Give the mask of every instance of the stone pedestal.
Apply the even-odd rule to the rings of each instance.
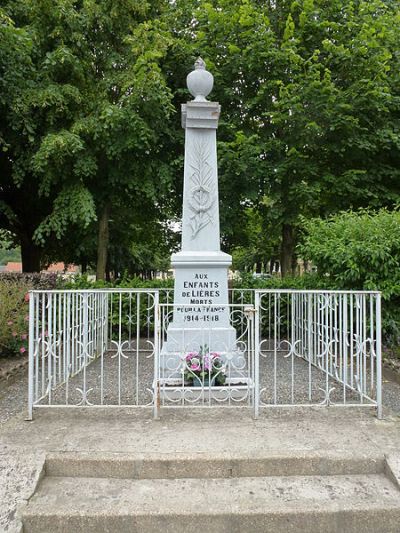
[[[234,351],[236,342],[236,336],[234,328],[230,324],[230,311],[228,305],[228,293],[227,270],[232,262],[229,255],[222,252],[210,252],[206,254],[199,252],[181,252],[173,255],[172,262],[175,272],[174,304],[173,321],[169,326],[166,346],[167,352],[182,351],[197,351],[203,346],[208,346],[210,351],[224,353]]]

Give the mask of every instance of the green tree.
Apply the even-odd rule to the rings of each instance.
[[[31,195],[40,206],[41,216],[32,221],[30,241],[50,250],[53,244],[59,251],[61,243],[71,250],[97,222],[97,276],[102,279],[105,274],[109,241],[109,220],[114,216],[114,210],[129,206],[132,212],[143,211],[158,200],[170,180],[170,176],[164,144],[168,138],[168,119],[172,111],[171,96],[158,63],[170,45],[168,31],[159,19],[164,2],[143,3],[135,0],[90,0],[81,4],[67,0],[47,1],[18,0],[9,4],[9,10],[18,26],[22,28],[34,43],[31,59],[33,70],[28,88],[23,87],[10,107],[12,116],[29,123],[30,133],[24,143],[14,139],[17,152],[10,158],[10,191],[31,189]],[[33,261],[27,268],[38,269],[38,261]],[[16,138],[21,132],[21,127],[16,127]],[[12,205],[16,220],[20,217]],[[24,268],[24,248],[21,241]]]
[[[0,229],[0,265],[6,265],[9,261],[14,262],[21,262],[21,256],[20,249],[14,247],[13,242],[12,236],[10,236],[9,232]]]
[[[19,103],[21,95],[30,91],[35,78],[35,69],[31,59],[33,45],[31,37],[26,29],[17,27],[4,6],[0,11],[0,228],[6,231],[15,243],[21,245],[22,257],[26,270],[38,270],[40,250],[33,242],[33,232],[39,221],[47,212],[47,205],[38,206],[38,198],[35,192],[34,178],[31,173],[31,179],[24,182],[23,174],[27,154],[30,150],[34,140],[31,120],[20,112]]]
[[[271,235],[269,231],[263,225],[265,218],[260,214],[260,209],[256,210],[253,208],[248,208],[244,210],[246,219],[241,231],[242,239],[232,248],[233,264],[233,270],[256,272],[272,273],[275,261],[279,259],[279,241]],[[269,269],[267,272],[267,266],[269,262]]]
[[[211,96],[222,103],[222,116],[219,137],[221,192],[223,220],[222,227],[225,235],[236,235],[235,225],[243,215],[243,205],[252,206],[262,213],[271,236],[281,235],[281,263],[283,275],[293,270],[300,217],[327,214],[352,207],[393,205],[399,199],[399,67],[398,40],[400,16],[395,4],[376,0],[307,0],[272,2],[215,0],[211,2],[193,2],[197,7],[193,17],[187,10],[187,1],[177,2],[176,9],[181,16],[188,48],[203,56],[215,76],[215,90]]]
[[[125,248],[120,255],[131,255],[127,228],[151,226],[165,245],[170,239],[163,230],[165,219],[179,217],[181,207],[183,134],[179,124],[179,114],[172,111],[188,98],[184,80],[197,55],[202,55],[216,79],[212,97],[223,105],[219,131],[220,190],[223,246],[228,252],[238,246],[262,257],[277,250],[267,251],[267,242],[279,242],[283,274],[293,270],[301,217],[325,216],[346,208],[393,206],[399,199],[399,71],[398,39],[400,18],[395,2],[376,0],[292,0],[271,3],[254,0],[188,0],[144,2],[137,0],[52,0],[9,0],[4,2],[0,28],[0,89],[1,149],[0,228],[10,230],[21,250],[25,270],[38,270],[40,261],[66,258],[92,264],[95,255],[100,279],[115,261],[117,241]],[[250,212],[261,219],[257,239],[249,230]],[[143,232],[134,232],[139,243]]]

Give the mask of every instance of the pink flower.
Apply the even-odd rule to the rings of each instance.
[[[17,332],[13,331],[15,332],[12,332],[12,336],[15,337],[17,337]]]
[[[26,352],[26,348],[23,346],[22,346],[19,351],[20,351],[21,355],[22,354]]]
[[[29,315],[26,315],[25,317],[25,321],[29,321]]]
[[[24,298],[25,302],[29,302],[29,299],[30,297],[29,293],[26,293]]]
[[[13,321],[11,320],[10,319],[7,323],[7,325],[11,326],[12,324],[13,326]]]
[[[27,334],[22,334],[21,336],[21,340],[26,340],[27,338]]]
[[[201,362],[200,358],[198,354],[194,352],[192,352],[186,356],[186,364],[188,369],[193,371],[197,371],[201,370]]]

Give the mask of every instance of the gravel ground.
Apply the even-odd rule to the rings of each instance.
[[[400,416],[400,375],[391,372],[384,369],[383,372],[383,402],[384,406],[389,408],[395,413]]]
[[[6,422],[13,417],[27,409],[28,395],[27,393],[28,389],[28,371],[26,367],[24,371],[13,377],[13,381],[9,383],[4,381],[0,382],[0,425]]]
[[[61,405],[66,403],[67,396],[70,404],[79,404],[83,397],[82,391],[87,390],[87,399],[90,403],[110,405],[125,404],[142,404],[150,403],[152,398],[153,360],[149,352],[141,350],[138,355],[134,352],[128,352],[128,358],[119,357],[114,353],[107,353],[102,363],[100,359],[95,361],[83,372],[69,380],[68,390],[64,384],[52,392],[52,403]],[[275,395],[277,403],[309,403],[310,392],[312,403],[324,402],[326,388],[333,389],[330,394],[330,399],[334,404],[343,402],[343,387],[330,378],[327,384],[324,374],[314,367],[310,368],[306,362],[298,358],[286,358],[282,354],[278,354],[275,367],[273,355],[260,358],[261,401],[266,404],[272,403]],[[2,382],[0,386],[0,425],[26,409],[28,384],[27,369],[10,383]],[[384,405],[400,416],[400,378],[390,373],[384,372],[383,395]],[[346,401],[358,403],[357,396],[350,391],[346,391]],[[103,383],[101,383],[101,364],[103,364]],[[309,376],[311,376],[311,390],[309,386]],[[276,372],[276,381],[273,379]]]

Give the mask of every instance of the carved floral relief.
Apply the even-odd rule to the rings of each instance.
[[[216,198],[213,181],[212,168],[208,161],[209,155],[209,147],[208,143],[203,141],[194,145],[192,160],[190,166],[193,171],[190,177],[190,190],[188,203],[191,211],[190,220],[190,225],[192,232],[191,237],[193,240],[201,230],[209,224],[213,222],[212,211]]]

